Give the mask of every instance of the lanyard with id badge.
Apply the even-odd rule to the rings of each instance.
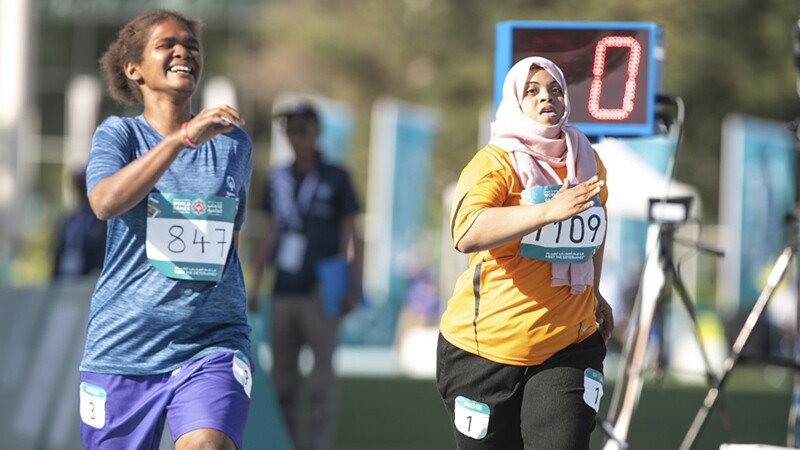
[[[148,198],[146,244],[146,252],[149,262],[161,273],[167,277],[177,279],[219,282],[222,276],[229,251],[233,241],[234,221],[238,206],[238,199],[228,197],[165,193],[151,193]]]
[[[520,246],[520,252],[523,257],[554,263],[580,263],[588,261],[596,249],[604,239],[606,227],[606,217],[598,198],[594,197],[592,207],[566,220],[547,225],[534,232],[523,237]],[[537,204],[545,202],[551,198],[561,189],[562,185],[534,186],[522,191],[522,204]]]
[[[275,264],[277,268],[288,273],[297,273],[301,270],[307,250],[308,239],[302,232],[302,222],[301,215],[309,210],[316,189],[320,182],[319,172],[312,170],[303,179],[298,190],[296,198],[292,195],[276,199],[277,202],[282,202],[283,220],[289,228],[281,234],[275,259]],[[294,178],[289,169],[279,174],[282,178],[278,181],[293,187],[290,191],[293,195]]]

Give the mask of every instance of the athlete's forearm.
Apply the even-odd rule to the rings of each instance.
[[[457,244],[457,249],[464,253],[471,253],[493,248],[514,240],[519,239],[526,235],[535,231],[551,222],[546,213],[548,208],[543,204],[486,208],[480,213],[470,228]]]
[[[92,189],[89,194],[89,201],[92,209],[97,217],[102,220],[107,220],[115,217],[129,210],[147,196],[154,186],[177,156],[185,148],[179,133],[173,133],[143,155],[125,166],[114,174],[99,181]]]
[[[475,220],[472,226],[456,245],[458,250],[464,253],[470,253],[490,249],[500,245],[520,238],[541,228],[546,225],[567,219],[594,206],[593,199],[600,191],[605,182],[595,176],[571,188],[566,179],[557,193],[545,202],[529,205],[494,207],[484,209]]]

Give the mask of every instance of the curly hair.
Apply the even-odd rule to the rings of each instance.
[[[201,24],[198,19],[190,19],[177,12],[159,9],[148,12],[138,16],[124,26],[99,60],[102,72],[107,84],[108,90],[111,97],[120,103],[133,104],[142,103],[142,95],[136,82],[128,78],[123,70],[127,62],[141,63],[145,47],[152,27],[166,20],[174,20],[183,24],[199,39]]]

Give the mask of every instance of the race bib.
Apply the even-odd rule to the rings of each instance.
[[[244,358],[239,351],[234,353],[232,369],[234,377],[242,386],[247,396],[250,397],[252,388],[252,375],[249,363]]]
[[[462,396],[458,396],[455,401],[454,422],[457,430],[463,434],[474,439],[481,439],[486,436],[488,429],[490,414],[489,406],[484,403],[472,400]]]
[[[591,368],[586,368],[584,375],[584,393],[583,398],[585,403],[597,412],[599,411],[600,401],[603,395],[603,374],[596,370]]]
[[[520,252],[523,257],[554,263],[579,263],[587,261],[602,242],[605,235],[606,225],[606,219],[604,211],[597,197],[593,198],[594,206],[581,213],[563,221],[547,225],[534,232],[523,237],[520,246]],[[552,198],[562,185],[552,185],[543,187],[539,186],[525,189],[522,193],[522,204],[535,204],[542,203]]]
[[[80,385],[79,406],[81,420],[88,425],[98,429],[103,429],[105,422],[106,391],[102,388],[82,381]]]
[[[219,282],[233,239],[233,229],[237,206],[236,199],[227,197],[152,193],[148,198],[146,244],[146,253],[149,261],[159,272],[170,278]]]

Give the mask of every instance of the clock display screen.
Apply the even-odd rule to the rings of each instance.
[[[662,59],[661,37],[660,28],[652,24],[635,24],[576,22],[508,22],[498,24],[495,72],[495,108],[498,103],[505,75],[513,63],[530,56],[540,56],[551,60],[561,68],[567,82],[571,107],[570,124],[582,129],[587,135],[641,135],[653,133],[655,98],[660,88]]]

